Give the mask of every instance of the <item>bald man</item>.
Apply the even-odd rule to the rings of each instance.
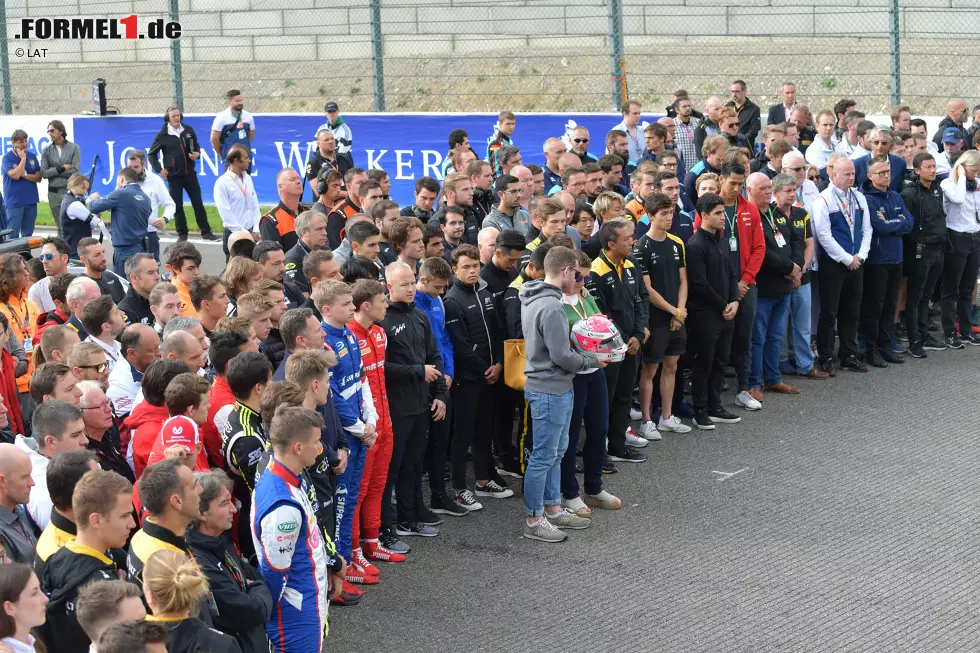
[[[968,106],[966,102],[959,98],[953,98],[946,103],[946,115],[939,124],[932,140],[941,152],[943,148],[942,140],[944,132],[947,128],[956,128],[961,132],[964,142],[969,148],[969,143],[965,128],[965,124],[968,118]]]
[[[34,481],[31,476],[32,466],[30,458],[26,452],[9,443],[1,443],[0,448],[0,543],[3,547],[6,560],[32,565],[38,534],[36,527],[27,519],[25,507],[29,500]]]
[[[560,138],[553,137],[547,139],[544,144],[544,152],[546,163],[544,167],[545,189],[549,189],[555,186],[561,186],[561,174],[559,166],[559,160],[567,151],[565,144]]]
[[[721,133],[719,122],[721,112],[724,107],[724,104],[721,99],[715,96],[710,96],[706,102],[705,107],[705,117],[701,123],[697,126],[694,132],[694,141],[697,152],[700,156],[705,139],[709,136]],[[694,162],[687,162],[688,167],[692,166]]]
[[[521,185],[522,194],[520,205],[526,209],[533,194],[533,175],[530,169],[523,165],[519,164],[511,168],[510,174],[518,179]]]
[[[590,135],[588,129],[581,125],[574,128],[570,136],[571,142],[571,150],[580,160],[579,166],[583,166],[589,163],[597,162],[598,158],[588,152],[588,148],[590,141]]]
[[[184,362],[193,372],[198,373],[204,364],[204,351],[198,339],[186,331],[175,331],[164,338],[161,344],[161,358]]]
[[[499,232],[496,228],[488,227],[481,230],[478,235],[478,248],[480,252],[481,265],[486,265],[494,254],[496,240]]]

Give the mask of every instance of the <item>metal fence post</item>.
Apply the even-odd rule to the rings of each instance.
[[[0,66],[2,66],[3,111],[6,114],[12,114],[13,110],[12,106],[10,64],[7,42],[6,32],[0,40]],[[6,31],[7,22],[6,11],[6,0],[0,0],[0,23]]]
[[[371,0],[372,55],[374,68],[373,82],[374,94],[374,110],[378,112],[385,111],[385,100],[384,77],[382,32],[381,23],[381,0]]]
[[[901,100],[901,60],[900,37],[900,19],[899,0],[891,0],[889,7],[891,52],[891,101],[892,105],[897,105]]]
[[[180,109],[183,113],[184,105],[182,71],[181,48],[179,39],[175,39],[171,41],[171,58],[173,81],[173,90],[174,102]],[[179,22],[179,0],[169,0],[169,20],[173,22]]]
[[[612,108],[618,111],[622,110],[623,99],[625,95],[625,58],[623,40],[622,7],[621,0],[607,0],[607,4],[609,23],[610,78],[612,82]]]

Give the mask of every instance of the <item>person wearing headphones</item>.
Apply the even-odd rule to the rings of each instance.
[[[261,215],[258,198],[250,175],[247,171],[250,165],[250,154],[245,146],[231,146],[226,157],[227,169],[215,182],[213,194],[215,203],[224,226],[222,248],[227,260],[229,256],[228,239],[234,231],[247,231],[252,233],[255,240],[259,240],[258,226]]]
[[[147,228],[146,249],[159,264],[159,236],[158,231],[173,219],[176,209],[176,205],[169,192],[162,178],[146,168],[146,155],[142,150],[134,149],[127,154],[127,165],[137,173],[137,179],[141,188],[150,200],[151,211]],[[159,215],[159,206],[163,206],[163,216]]]
[[[172,216],[176,221],[176,228],[179,240],[187,240],[188,228],[183,206],[183,193],[186,191],[194,210],[195,218],[204,240],[215,241],[219,239],[212,231],[208,221],[195,166],[201,154],[200,144],[193,127],[184,123],[181,110],[176,106],[169,106],[164,115],[164,125],[156,135],[147,153],[150,165],[155,173],[168,182],[170,195],[175,205],[175,210]]]

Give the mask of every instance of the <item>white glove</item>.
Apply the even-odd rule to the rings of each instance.
[[[104,238],[112,238],[108,228],[102,219],[98,217],[94,217],[90,222],[94,235],[96,228],[100,234],[101,233]]]

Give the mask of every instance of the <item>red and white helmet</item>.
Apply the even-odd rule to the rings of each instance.
[[[608,318],[602,315],[593,315],[575,323],[571,330],[571,338],[574,349],[585,356],[597,361],[618,362],[624,359],[627,347],[616,325]]]

